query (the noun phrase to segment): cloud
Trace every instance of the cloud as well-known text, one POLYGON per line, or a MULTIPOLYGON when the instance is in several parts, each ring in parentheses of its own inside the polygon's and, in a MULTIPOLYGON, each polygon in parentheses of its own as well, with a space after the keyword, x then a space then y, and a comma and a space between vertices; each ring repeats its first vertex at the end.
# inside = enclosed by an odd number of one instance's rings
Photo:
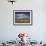
POLYGON ((29 18, 31 17, 27 14, 16 14, 16 18, 18 19, 23 18, 29 18))

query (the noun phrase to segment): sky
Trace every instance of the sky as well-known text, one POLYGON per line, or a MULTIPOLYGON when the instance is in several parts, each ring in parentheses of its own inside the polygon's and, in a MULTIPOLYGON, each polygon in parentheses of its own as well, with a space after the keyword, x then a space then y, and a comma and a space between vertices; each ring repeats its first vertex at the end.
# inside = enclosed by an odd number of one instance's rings
POLYGON ((30 12, 16 12, 16 16, 15 16, 17 19, 22 18, 30 18, 30 12))

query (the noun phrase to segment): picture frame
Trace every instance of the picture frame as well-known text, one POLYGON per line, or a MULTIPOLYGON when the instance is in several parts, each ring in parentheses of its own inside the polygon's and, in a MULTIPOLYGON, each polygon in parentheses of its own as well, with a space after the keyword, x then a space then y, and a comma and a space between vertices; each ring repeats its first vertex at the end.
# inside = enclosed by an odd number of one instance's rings
POLYGON ((32 10, 13 10, 13 24, 16 25, 32 25, 32 10))

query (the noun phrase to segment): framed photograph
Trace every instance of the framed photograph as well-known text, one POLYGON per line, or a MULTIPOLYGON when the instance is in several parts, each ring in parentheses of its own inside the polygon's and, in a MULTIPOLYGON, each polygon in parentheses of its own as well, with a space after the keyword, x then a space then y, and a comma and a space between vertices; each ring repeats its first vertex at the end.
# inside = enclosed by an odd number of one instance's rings
POLYGON ((13 24, 16 25, 14 24, 19 24, 22 25, 20 24, 25 25, 27 24, 28 25, 32 25, 32 10, 13 10, 13 24))

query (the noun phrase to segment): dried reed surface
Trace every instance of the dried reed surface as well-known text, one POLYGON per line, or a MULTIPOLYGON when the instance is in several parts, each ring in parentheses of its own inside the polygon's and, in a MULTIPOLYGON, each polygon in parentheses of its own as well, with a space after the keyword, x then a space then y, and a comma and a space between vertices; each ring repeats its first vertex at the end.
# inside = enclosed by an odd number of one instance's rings
POLYGON ((20 19, 15 19, 15 22, 18 23, 30 23, 30 18, 24 18, 20 19))

